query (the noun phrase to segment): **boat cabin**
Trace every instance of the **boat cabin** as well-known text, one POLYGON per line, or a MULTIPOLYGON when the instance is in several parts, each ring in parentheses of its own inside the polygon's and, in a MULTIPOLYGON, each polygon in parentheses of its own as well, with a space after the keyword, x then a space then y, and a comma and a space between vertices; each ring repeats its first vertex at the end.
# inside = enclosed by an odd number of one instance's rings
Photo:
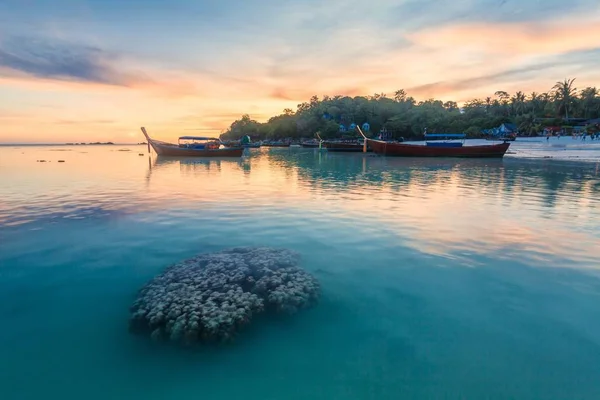
POLYGON ((467 135, 463 133, 459 134, 433 134, 425 133, 426 146, 433 147, 462 147, 464 143, 466 136, 467 135), (439 140, 437 141, 427 141, 429 140, 439 140), (460 140, 462 141, 455 141, 460 140))
POLYGON ((183 136, 178 138, 178 145, 180 148, 195 149, 201 149, 212 150, 219 149, 221 144, 221 140, 217 138, 205 137, 187 136, 183 136))

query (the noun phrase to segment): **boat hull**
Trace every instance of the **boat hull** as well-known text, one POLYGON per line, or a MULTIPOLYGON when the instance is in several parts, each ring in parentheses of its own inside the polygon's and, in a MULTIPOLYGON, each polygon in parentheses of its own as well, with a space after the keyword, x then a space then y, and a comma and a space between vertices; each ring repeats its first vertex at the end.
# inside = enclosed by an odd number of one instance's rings
POLYGON ((450 157, 473 158, 503 158, 511 143, 505 143, 489 145, 468 146, 456 147, 441 147, 389 142, 369 139, 368 142, 373 151, 377 154, 388 156, 405 157, 450 157))
POLYGON ((149 147, 147 151, 150 151, 150 146, 159 156, 180 157, 241 157, 244 151, 244 147, 226 147, 217 149, 193 148, 188 148, 169 143, 151 139, 143 126, 141 129, 148 142, 149 147))
POLYGON ((224 148, 207 150, 205 149, 194 149, 182 148, 175 146, 168 146, 151 143, 152 147, 158 155, 164 156, 185 157, 241 157, 245 149, 241 147, 237 148, 224 148))
MULTIPOLYGON (((354 143, 332 142, 323 142, 323 146, 328 150, 326 151, 335 152, 363 152, 364 145, 359 143, 354 143)), ((373 151, 368 144, 367 149, 368 152, 373 151)))

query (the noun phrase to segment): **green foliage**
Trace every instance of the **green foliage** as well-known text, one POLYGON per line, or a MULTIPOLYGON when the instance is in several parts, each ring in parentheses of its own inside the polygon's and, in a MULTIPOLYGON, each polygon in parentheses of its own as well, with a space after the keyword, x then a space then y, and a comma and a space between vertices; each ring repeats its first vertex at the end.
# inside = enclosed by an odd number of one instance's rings
MULTIPOLYGON (((321 99, 314 95, 309 101, 298 105, 296 111, 289 109, 263 123, 253 120, 247 114, 235 121, 221 137, 225 140, 236 140, 247 134, 254 139, 313 138, 318 131, 322 138, 341 137, 340 124, 348 127, 352 122, 360 126, 368 122, 371 130, 365 134, 372 137, 377 135, 383 127, 394 137, 421 138, 425 127, 429 133, 465 133, 470 137, 482 137, 482 130, 497 127, 504 123, 514 123, 523 135, 536 135, 546 126, 570 125, 573 118, 600 118, 600 94, 595 87, 588 87, 579 92, 573 85, 575 79, 567 79, 563 82, 557 82, 549 92, 526 94, 520 91, 512 95, 504 91, 499 91, 483 99, 472 99, 459 106, 456 102, 431 99, 417 102, 402 89, 396 91, 391 98, 382 93, 367 97, 325 96, 321 99)), ((358 132, 349 132, 344 134, 358 136, 358 132)))

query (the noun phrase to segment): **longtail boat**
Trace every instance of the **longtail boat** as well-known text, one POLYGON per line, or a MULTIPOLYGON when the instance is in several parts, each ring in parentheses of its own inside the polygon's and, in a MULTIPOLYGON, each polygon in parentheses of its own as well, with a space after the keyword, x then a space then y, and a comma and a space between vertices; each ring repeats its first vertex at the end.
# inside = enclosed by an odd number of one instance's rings
POLYGON ((367 139, 369 145, 376 154, 388 156, 407 157, 456 157, 479 158, 502 158, 505 154, 511 144, 507 142, 497 144, 465 146, 464 141, 467 135, 461 134, 425 134, 425 139, 443 139, 447 140, 458 139, 463 139, 463 142, 453 142, 445 141, 441 142, 431 141, 426 141, 425 144, 414 144, 382 141, 382 140, 367 139))
MULTIPOLYGON (((364 148, 364 139, 342 139, 340 140, 332 140, 324 141, 323 145, 327 150, 329 152, 363 152, 364 148)), ((367 151, 372 151, 368 144, 367 146, 367 151)))
POLYGON ((299 144, 303 147, 306 148, 318 148, 319 146, 319 141, 315 140, 309 140, 307 141, 303 141, 299 144))
POLYGON ((179 137, 178 144, 173 144, 153 139, 152 140, 143 126, 141 129, 147 140, 149 151, 151 146, 157 154, 163 156, 205 157, 241 157, 244 151, 244 147, 233 147, 225 148, 219 138, 188 136, 183 136, 179 137))

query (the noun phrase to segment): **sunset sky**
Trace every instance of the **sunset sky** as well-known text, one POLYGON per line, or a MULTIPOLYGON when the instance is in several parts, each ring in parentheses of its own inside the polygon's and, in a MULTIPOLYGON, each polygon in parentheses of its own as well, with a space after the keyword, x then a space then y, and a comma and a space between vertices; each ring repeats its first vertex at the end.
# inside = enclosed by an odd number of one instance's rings
POLYGON ((261 122, 316 95, 368 95, 381 92, 391 94, 400 87, 419 100, 431 97, 459 101, 490 95, 499 90, 547 91, 558 80, 576 77, 576 87, 600 86, 600 2, 596 0, 384 0, 368 1, 346 0, 170 0, 0 0, 0 142, 34 142, 99 141, 134 142, 143 140, 139 127, 144 125, 152 136, 169 141, 182 134, 218 134, 245 112, 261 122))

